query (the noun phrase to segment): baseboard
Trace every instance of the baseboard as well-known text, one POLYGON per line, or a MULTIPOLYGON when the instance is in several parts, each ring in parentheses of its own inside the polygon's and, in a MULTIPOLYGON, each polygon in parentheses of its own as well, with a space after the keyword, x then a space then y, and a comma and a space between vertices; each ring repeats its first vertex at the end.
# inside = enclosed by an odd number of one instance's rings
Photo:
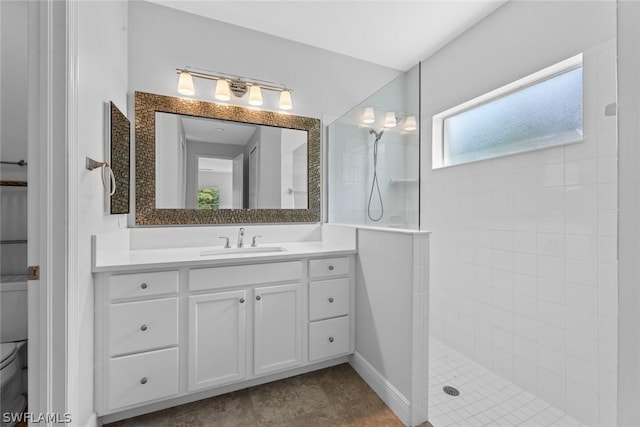
POLYGON ((355 352, 349 359, 350 364, 363 379, 406 426, 409 426, 411 421, 410 401, 401 393, 359 353, 355 352))
POLYGON ((98 427, 98 424, 97 415, 94 411, 90 416, 85 425, 85 427, 98 427))

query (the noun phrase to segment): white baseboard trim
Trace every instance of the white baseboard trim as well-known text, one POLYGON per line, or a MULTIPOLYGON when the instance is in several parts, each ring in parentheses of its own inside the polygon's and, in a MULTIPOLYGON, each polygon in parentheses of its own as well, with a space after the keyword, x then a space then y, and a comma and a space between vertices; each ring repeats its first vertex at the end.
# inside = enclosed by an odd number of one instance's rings
POLYGON ((85 425, 85 427, 98 427, 97 414, 94 412, 93 412, 87 421, 85 425))
POLYGON ((410 426, 411 420, 410 401, 401 393, 359 353, 355 352, 349 359, 350 364, 363 379, 406 426, 410 426))

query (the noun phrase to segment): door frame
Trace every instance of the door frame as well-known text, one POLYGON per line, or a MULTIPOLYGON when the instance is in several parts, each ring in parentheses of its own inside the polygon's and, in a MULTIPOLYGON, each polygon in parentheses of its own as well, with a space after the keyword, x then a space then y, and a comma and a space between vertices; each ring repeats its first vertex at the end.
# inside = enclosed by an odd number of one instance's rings
POLYGON ((77 226, 77 184, 72 177, 71 160, 77 156, 77 5, 73 1, 46 0, 29 4, 29 123, 28 148, 29 157, 28 186, 28 264, 39 267, 39 278, 29 281, 29 357, 28 404, 30 413, 49 415, 44 425, 56 425, 58 421, 70 418, 70 425, 78 425, 77 415, 78 389, 76 361, 78 340, 77 335, 77 307, 75 290, 77 286, 77 226))

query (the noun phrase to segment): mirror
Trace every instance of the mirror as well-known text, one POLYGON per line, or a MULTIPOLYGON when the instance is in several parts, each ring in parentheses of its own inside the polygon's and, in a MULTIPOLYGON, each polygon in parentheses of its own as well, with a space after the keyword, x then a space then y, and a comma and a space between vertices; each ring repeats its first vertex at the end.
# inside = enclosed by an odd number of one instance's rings
POLYGON ((112 101, 105 104, 105 123, 107 147, 105 155, 106 162, 110 165, 114 175, 116 185, 114 194, 111 196, 107 205, 109 213, 114 214, 124 214, 129 213, 130 209, 130 123, 128 119, 116 106, 112 101))
POLYGON ((135 137, 136 225, 143 225, 315 222, 320 222, 321 173, 320 152, 320 123, 318 119, 201 101, 135 92, 135 137))
POLYGON ((157 112, 155 120, 156 160, 156 208, 193 209, 307 209, 307 132, 303 130, 282 128, 161 112, 157 112))

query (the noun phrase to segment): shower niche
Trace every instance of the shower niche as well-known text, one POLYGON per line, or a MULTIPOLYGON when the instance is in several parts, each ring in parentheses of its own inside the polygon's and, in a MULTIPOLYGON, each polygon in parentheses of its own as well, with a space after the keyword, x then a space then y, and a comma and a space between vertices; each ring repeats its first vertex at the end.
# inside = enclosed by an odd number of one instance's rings
POLYGON ((419 175, 420 167, 419 108, 419 65, 392 81, 328 126, 328 222, 337 223, 411 229, 419 229, 419 175))

